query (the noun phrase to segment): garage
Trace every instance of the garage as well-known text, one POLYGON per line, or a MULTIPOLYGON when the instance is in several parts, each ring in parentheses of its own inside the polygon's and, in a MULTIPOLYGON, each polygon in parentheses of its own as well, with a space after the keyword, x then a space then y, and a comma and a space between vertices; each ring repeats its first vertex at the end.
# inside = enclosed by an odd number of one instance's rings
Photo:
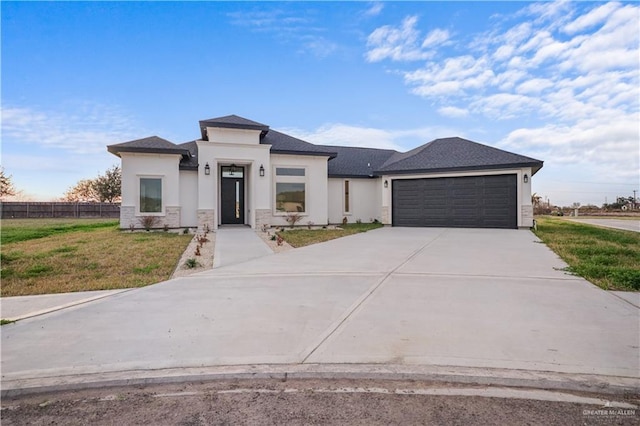
POLYGON ((513 229, 517 228, 517 174, 496 175, 411 179, 396 179, 392 181, 392 226, 419 227, 454 227, 477 228, 504 228, 513 229))

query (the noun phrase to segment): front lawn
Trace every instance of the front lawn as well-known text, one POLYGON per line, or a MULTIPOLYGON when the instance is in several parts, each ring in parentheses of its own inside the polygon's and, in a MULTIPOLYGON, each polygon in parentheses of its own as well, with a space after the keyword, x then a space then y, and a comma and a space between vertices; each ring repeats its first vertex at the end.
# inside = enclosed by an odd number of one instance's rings
POLYGON ((356 223, 343 225, 336 229, 304 229, 300 228, 292 229, 286 229, 277 233, 288 243, 292 246, 296 248, 318 243, 323 242, 342 237, 379 228, 383 226, 381 223, 356 223))
POLYGON ((603 228, 569 221, 557 218, 541 217, 536 219, 538 229, 534 233, 569 265, 569 271, 584 278, 606 290, 619 290, 636 291, 640 290, 640 233, 620 230, 603 228))
POLYGON ((30 219, 26 220, 2 220, 1 283, 0 296, 13 296, 138 287, 160 282, 169 278, 192 236, 161 232, 136 232, 120 231, 115 221, 81 219, 71 220, 67 219, 53 220, 30 219))

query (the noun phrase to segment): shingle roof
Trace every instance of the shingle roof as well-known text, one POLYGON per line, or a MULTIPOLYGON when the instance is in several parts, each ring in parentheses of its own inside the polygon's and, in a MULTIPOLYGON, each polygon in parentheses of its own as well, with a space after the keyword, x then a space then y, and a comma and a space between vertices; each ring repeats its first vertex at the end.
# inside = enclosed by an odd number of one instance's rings
POLYGON ((142 152, 155 153, 176 154, 180 154, 184 156, 189 156, 189 152, 187 149, 179 147, 179 146, 157 136, 151 136, 145 138, 107 146, 108 151, 115 155, 118 155, 122 152, 142 152))
POLYGON ((326 147, 309 143, 302 140, 274 130, 269 130, 260 141, 261 144, 268 144, 272 146, 271 153, 288 154, 307 155, 328 156, 333 159, 336 155, 336 151, 331 147, 326 147))
POLYGON ((198 160, 198 149, 196 141, 184 142, 186 143, 178 144, 177 146, 188 150, 190 154, 190 157, 182 159, 180 163, 180 170, 197 170, 199 165, 198 160))
POLYGON ((206 127, 232 128, 239 129, 260 130, 263 134, 269 130, 270 126, 235 115, 226 116, 199 121, 203 140, 207 140, 206 127))
POLYGON ((535 174, 543 165, 542 161, 488 146, 457 137, 437 139, 405 153, 397 153, 391 156, 381 167, 376 170, 377 174, 397 174, 423 172, 435 172, 455 170, 467 170, 490 169, 509 167, 532 167, 535 174))
POLYGON ((393 155, 398 153, 394 150, 356 147, 330 146, 322 145, 323 148, 336 152, 337 156, 329 161, 328 166, 328 175, 331 177, 371 177, 378 168, 393 155))

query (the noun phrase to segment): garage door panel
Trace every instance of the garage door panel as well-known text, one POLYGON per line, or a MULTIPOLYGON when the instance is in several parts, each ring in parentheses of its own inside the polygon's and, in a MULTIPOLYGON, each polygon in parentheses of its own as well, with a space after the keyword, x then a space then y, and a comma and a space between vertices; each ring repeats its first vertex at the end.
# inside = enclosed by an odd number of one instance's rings
POLYGON ((392 221, 395 226, 470 227, 505 228, 517 228, 517 181, 516 174, 483 176, 446 178, 394 180, 392 184, 392 221))

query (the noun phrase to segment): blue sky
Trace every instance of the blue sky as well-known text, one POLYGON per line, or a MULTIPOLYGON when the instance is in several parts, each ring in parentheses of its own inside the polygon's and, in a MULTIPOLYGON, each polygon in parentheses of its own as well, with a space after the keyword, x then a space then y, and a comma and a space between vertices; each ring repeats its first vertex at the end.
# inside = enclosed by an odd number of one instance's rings
POLYGON ((2 21, 2 165, 26 198, 45 201, 58 198, 80 179, 95 177, 119 160, 106 151, 106 145, 154 135, 179 143, 198 138, 198 120, 231 114, 244 116, 314 143, 379 147, 406 151, 438 137, 459 136, 543 160, 546 166, 533 178, 533 190, 556 204, 600 204, 639 189, 640 125, 640 6, 634 2, 382 2, 142 2, 55 2, 1 2, 2 21))

